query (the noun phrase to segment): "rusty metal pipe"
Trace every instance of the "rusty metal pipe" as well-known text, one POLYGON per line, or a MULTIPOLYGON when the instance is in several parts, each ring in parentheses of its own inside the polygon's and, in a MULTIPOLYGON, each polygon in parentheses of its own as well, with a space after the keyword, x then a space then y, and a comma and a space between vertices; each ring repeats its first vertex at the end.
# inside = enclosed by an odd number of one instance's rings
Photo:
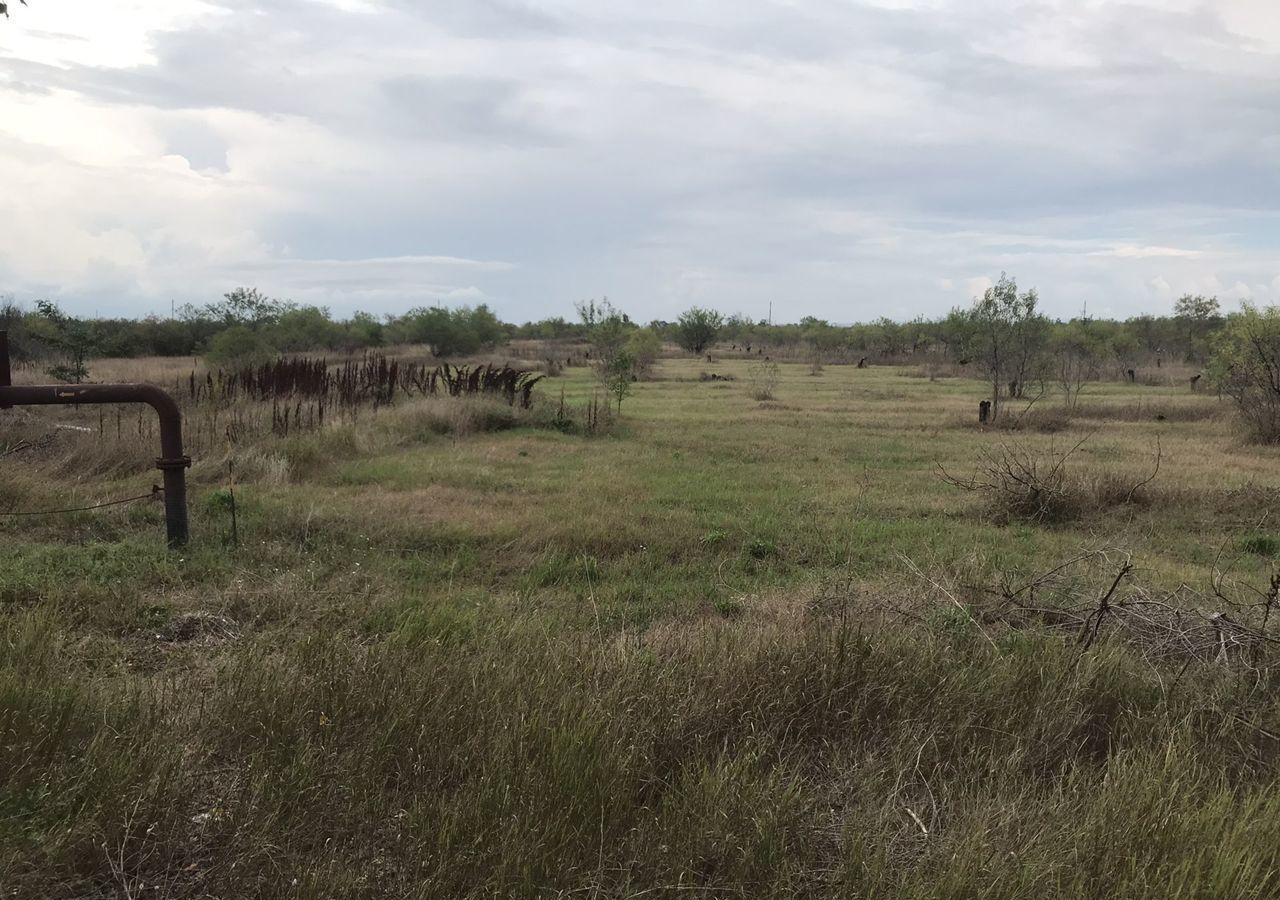
POLYGON ((174 399, 160 388, 145 384, 92 384, 81 385, 0 386, 0 407, 19 405, 54 405, 128 403, 146 403, 156 410, 159 418, 161 455, 155 463, 163 474, 167 538, 170 547, 186 546, 189 536, 185 470, 192 463, 183 450, 181 413, 174 399))

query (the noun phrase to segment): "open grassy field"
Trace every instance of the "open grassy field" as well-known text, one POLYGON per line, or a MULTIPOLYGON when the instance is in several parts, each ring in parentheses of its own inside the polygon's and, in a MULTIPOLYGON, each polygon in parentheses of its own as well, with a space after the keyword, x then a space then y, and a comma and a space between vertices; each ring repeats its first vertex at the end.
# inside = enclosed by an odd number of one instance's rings
MULTIPOLYGON (((752 399, 756 363, 668 360, 623 403, 621 419, 601 435, 560 432, 535 417, 497 423, 470 400, 415 400, 345 423, 197 460, 192 487, 193 544, 180 554, 165 550, 159 503, 67 515, 0 519, 0 895, 20 897, 240 898, 527 897, 1271 897, 1280 893, 1280 706, 1268 643, 1207 655, 1134 629, 1088 627, 1088 617, 1128 562, 1111 602, 1147 598, 1209 613, 1265 596, 1280 536, 1280 451, 1241 443, 1226 404, 1180 385, 1088 385, 1075 417, 1042 399, 1016 432, 977 426, 978 382, 923 377, 912 368, 783 365, 772 402, 752 399), (1071 505, 1030 519, 945 482, 938 467, 962 479, 1003 444, 1044 460, 1080 444, 1064 465, 1071 505), (1054 609, 1078 603, 1077 619, 1009 614, 1010 597, 1031 607, 1037 595, 1054 609), (235 462, 238 547, 231 544, 226 461, 235 462), (704 369, 735 380, 699 380, 704 369)), ((54 445, 0 457, 0 510, 59 508, 145 492, 153 449, 104 433, 60 432, 54 445)), ((596 388, 581 367, 537 386, 546 403, 581 406, 596 388)), ((97 422, 97 412, 64 410, 20 420, 29 436, 57 421, 97 422)))

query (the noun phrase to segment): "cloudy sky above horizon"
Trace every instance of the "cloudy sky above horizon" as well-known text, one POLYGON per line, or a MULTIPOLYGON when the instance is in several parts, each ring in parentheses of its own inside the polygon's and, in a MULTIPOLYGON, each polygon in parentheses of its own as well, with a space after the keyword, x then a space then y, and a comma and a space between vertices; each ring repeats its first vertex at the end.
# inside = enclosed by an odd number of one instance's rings
POLYGON ((420 0, 123 0, 31 0, 0 23, 0 292, 28 302, 47 295, 78 314, 166 314, 171 303, 205 302, 240 284, 337 311, 399 312, 413 305, 487 302, 508 321, 572 314, 574 301, 605 295, 638 319, 671 318, 692 304, 789 321, 808 314, 842 322, 939 314, 977 294, 1003 270, 1038 290, 1051 315, 1164 313, 1186 291, 1280 304, 1280 9, 1270 0, 683 0, 420 0))

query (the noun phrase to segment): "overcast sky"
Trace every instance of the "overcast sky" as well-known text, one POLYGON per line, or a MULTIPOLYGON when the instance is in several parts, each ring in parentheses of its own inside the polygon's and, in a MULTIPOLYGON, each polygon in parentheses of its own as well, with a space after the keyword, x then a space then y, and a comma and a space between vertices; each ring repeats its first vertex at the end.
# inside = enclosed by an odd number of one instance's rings
POLYGON ((1280 7, 1272 0, 1052 0, 646 0, 261 0, 257 3, 179 0, 31 0, 0 22, 0 291, 27 301, 47 295, 78 313, 139 315, 212 299, 239 284, 336 311, 397 312, 414 305, 487 302, 508 321, 572 314, 574 301, 605 295, 639 319, 670 318, 693 303, 788 320, 809 314, 841 322, 938 314, 969 299, 1004 269, 1039 292, 1052 315, 1165 313, 1183 291, 1280 303, 1280 7))

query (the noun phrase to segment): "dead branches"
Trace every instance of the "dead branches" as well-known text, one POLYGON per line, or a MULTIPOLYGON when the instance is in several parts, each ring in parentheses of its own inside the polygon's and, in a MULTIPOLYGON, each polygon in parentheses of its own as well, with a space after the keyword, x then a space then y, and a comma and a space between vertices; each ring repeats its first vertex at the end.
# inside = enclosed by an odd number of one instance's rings
POLYGON ((1065 451, 1035 448, 1019 443, 1000 444, 996 449, 983 451, 974 475, 965 479, 954 475, 938 464, 939 475, 946 484, 984 496, 991 517, 1000 524, 1014 521, 1050 525, 1075 520, 1090 512, 1137 502, 1140 490, 1150 484, 1160 472, 1162 453, 1158 442, 1154 465, 1149 475, 1134 482, 1119 479, 1109 472, 1096 477, 1074 471, 1067 464, 1094 433, 1090 432, 1065 451))
POLYGON ((1152 664, 1216 664, 1240 671, 1261 672, 1270 667, 1267 649, 1280 643, 1274 627, 1274 611, 1280 599, 1280 572, 1273 575, 1266 590, 1242 585, 1239 590, 1259 598, 1247 601, 1225 594, 1221 581, 1215 579, 1210 593, 1202 593, 1187 585, 1161 592, 1134 579, 1135 566, 1125 554, 1118 563, 1114 552, 1090 551, 1073 558, 1016 586, 974 591, 973 613, 989 627, 1001 625, 1014 629, 1037 628, 1059 633, 1087 650, 1106 637, 1123 642, 1152 664), (1097 600, 1084 599, 1102 584, 1097 600))

